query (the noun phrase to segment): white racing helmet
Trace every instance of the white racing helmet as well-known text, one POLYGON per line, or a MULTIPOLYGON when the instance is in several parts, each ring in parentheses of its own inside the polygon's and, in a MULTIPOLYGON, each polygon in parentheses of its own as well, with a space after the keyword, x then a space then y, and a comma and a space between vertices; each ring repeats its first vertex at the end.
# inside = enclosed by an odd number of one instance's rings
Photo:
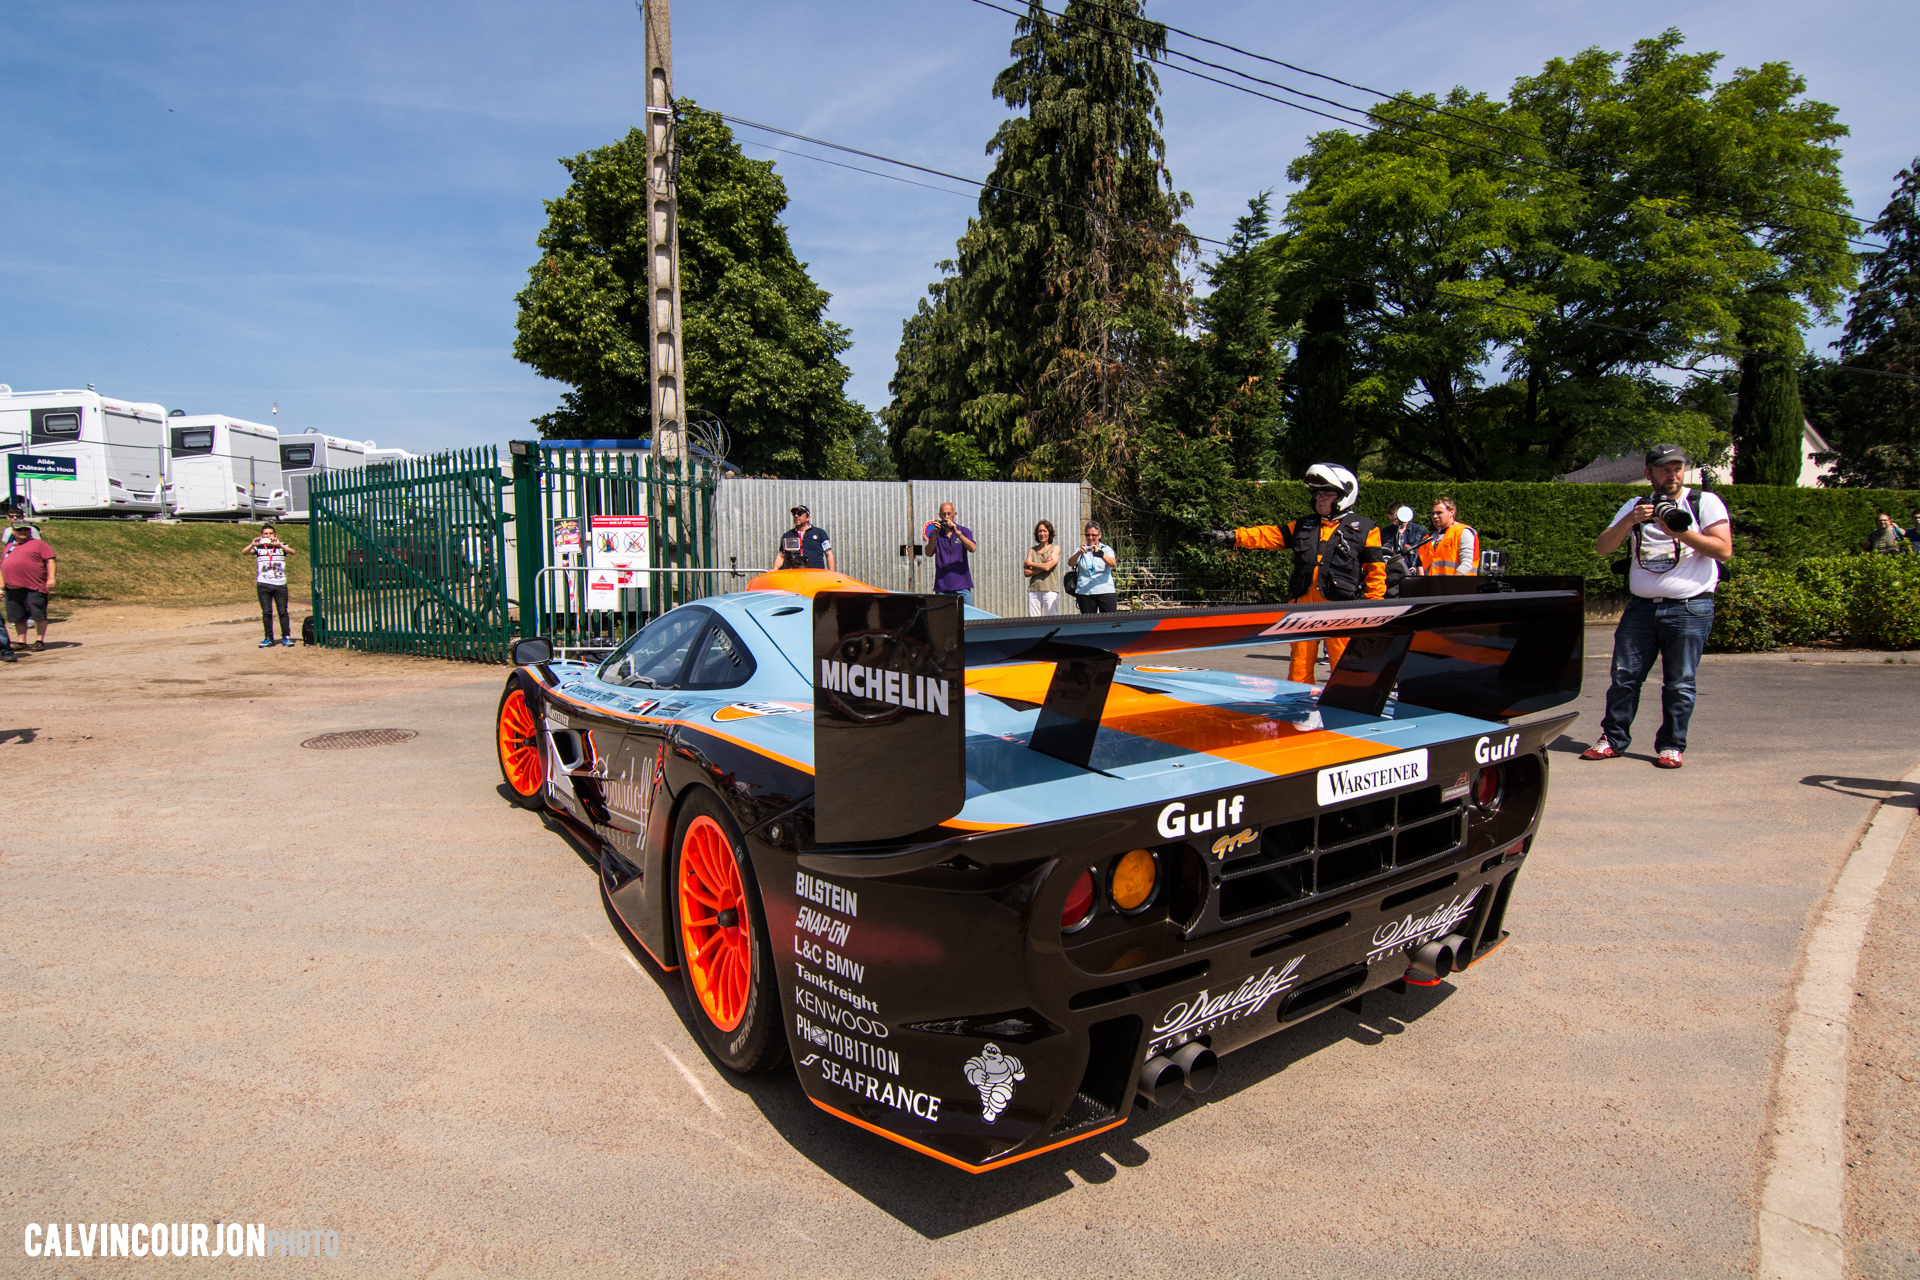
POLYGON ((1304 478, 1306 485, 1311 489, 1325 489, 1334 491, 1339 495, 1335 507, 1335 512, 1344 512, 1350 509, 1358 498, 1358 479, 1350 470, 1336 464, 1318 463, 1308 469, 1304 478))

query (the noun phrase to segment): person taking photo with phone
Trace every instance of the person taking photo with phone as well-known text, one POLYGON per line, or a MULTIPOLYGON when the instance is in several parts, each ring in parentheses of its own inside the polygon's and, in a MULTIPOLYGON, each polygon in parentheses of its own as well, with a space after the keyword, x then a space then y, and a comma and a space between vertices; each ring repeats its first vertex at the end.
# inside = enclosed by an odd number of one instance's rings
POLYGON ((273 526, 265 525, 258 536, 249 543, 242 553, 256 559, 256 586, 261 609, 265 637, 259 647, 268 648, 281 644, 287 647, 294 647, 289 620, 289 598, 287 582, 287 558, 294 550, 278 539, 273 526), (283 640, 275 641, 273 615, 276 606, 283 640))
POLYGON ((1113 571, 1117 563, 1116 552, 1102 541, 1100 526, 1091 522, 1085 526, 1083 542, 1070 558, 1069 565, 1076 575, 1075 596, 1079 612, 1084 614, 1117 612, 1117 590, 1113 578, 1113 571))

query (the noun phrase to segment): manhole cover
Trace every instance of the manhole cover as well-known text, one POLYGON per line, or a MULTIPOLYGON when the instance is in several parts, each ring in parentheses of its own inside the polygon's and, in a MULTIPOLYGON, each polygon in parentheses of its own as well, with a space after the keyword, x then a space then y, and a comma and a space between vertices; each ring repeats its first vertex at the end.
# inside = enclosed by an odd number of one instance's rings
POLYGON ((340 750, 398 744, 405 742, 417 736, 416 730, 390 729, 367 729, 320 735, 301 742, 300 747, 321 750, 340 750))

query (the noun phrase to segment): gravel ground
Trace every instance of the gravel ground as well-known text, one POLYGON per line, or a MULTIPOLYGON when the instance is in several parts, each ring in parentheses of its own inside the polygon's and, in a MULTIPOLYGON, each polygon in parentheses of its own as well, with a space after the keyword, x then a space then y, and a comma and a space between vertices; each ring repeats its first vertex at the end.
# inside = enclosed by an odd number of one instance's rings
MULTIPOLYGON (((1686 770, 1652 770, 1648 722, 1630 760, 1583 765, 1605 656, 1589 662, 1583 718, 1556 748, 1550 813, 1508 917, 1514 940, 1456 983, 1323 1016, 1227 1058, 1213 1093, 997 1174, 971 1178, 836 1122, 808 1105, 789 1073, 744 1082, 717 1071, 685 1024, 679 981, 630 954, 606 921, 593 875, 559 835, 501 799, 490 733, 500 670, 303 649, 260 652, 247 625, 175 614, 75 619, 64 648, 1 670, 0 754, 23 808, 0 844, 0 1202, 15 1241, 26 1222, 229 1221, 341 1232, 339 1258, 290 1262, 340 1275, 947 1276, 1734 1276, 1748 1271, 1767 1101, 1802 930, 1880 796, 1914 764, 1912 666, 1709 663, 1686 770), (315 733, 384 726, 418 731, 405 744, 336 753, 299 749, 315 733)), ((49 1268, 0 1243, 0 1273, 56 1274, 49 1268)), ((70 1265, 136 1275, 157 1265, 117 1259, 70 1265)), ((253 1265, 201 1259, 188 1264, 210 1274, 253 1265)), ((1284 662, 1243 655, 1238 665, 1270 674, 1284 662)))
POLYGON ((1920 934, 1920 824, 1916 824, 1886 880, 1861 958, 1856 984, 1859 997, 1852 1019, 1848 1081, 1848 1147, 1847 1246, 1850 1273, 1865 1280, 1920 1280, 1920 959, 1913 942, 1920 934))

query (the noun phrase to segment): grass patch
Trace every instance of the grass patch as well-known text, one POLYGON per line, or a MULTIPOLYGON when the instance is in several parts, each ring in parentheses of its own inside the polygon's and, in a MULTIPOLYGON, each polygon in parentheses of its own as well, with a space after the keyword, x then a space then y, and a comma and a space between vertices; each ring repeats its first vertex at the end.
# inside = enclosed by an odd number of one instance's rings
MULTIPOLYGON (((254 561, 240 552, 258 533, 258 526, 227 523, 156 524, 143 521, 48 519, 35 521, 58 560, 55 602, 102 602, 179 607, 255 602, 254 561)), ((281 539, 295 550, 288 560, 289 602, 310 601, 309 533, 306 525, 290 524, 275 529, 281 539)))

